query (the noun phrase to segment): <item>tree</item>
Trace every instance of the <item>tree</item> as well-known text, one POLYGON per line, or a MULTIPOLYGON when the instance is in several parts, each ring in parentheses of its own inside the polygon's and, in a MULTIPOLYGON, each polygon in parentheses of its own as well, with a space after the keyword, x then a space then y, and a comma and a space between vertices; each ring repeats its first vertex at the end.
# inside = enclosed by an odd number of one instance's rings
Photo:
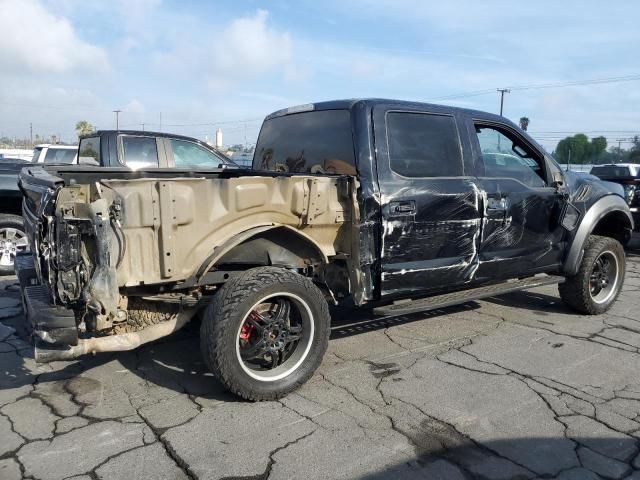
POLYGON ((77 122, 75 127, 76 133, 78 137, 85 135, 91 134, 95 129, 93 125, 87 121, 86 120, 82 120, 77 122))
POLYGON ((582 164, 609 162, 611 154, 607 153, 607 139, 603 136, 595 137, 589 141, 589 138, 585 135, 580 133, 570 137, 567 137, 559 142, 555 150, 557 159, 562 163, 582 164))
POLYGON ((520 127, 523 131, 527 131, 528 126, 530 121, 528 117, 521 117, 519 121, 520 127))
POLYGON ((556 158, 562 163, 572 163, 577 164, 588 163, 584 161, 589 156, 590 146, 589 140, 587 136, 583 134, 577 134, 572 137, 567 137, 559 142, 556 148, 556 158))
POLYGON ((591 141, 591 156, 597 156, 601 154, 606 151, 607 147, 607 139, 603 135, 598 137, 594 137, 591 141))

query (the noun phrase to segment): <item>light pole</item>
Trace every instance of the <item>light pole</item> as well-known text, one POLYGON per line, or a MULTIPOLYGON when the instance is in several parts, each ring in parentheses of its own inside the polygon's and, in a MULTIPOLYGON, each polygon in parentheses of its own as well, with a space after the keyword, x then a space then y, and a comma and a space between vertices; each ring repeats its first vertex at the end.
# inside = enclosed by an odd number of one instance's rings
POLYGON ((119 130, 119 113, 123 111, 121 110, 115 110, 113 111, 116 115, 116 130, 119 130))

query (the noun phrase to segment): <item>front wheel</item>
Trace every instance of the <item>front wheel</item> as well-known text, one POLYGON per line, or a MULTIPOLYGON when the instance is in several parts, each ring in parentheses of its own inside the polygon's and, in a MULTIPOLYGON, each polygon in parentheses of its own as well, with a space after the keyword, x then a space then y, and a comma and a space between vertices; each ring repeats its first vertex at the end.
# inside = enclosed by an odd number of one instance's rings
POLYGON ((584 255, 578 272, 575 276, 568 277, 564 283, 559 285, 560 296, 565 303, 580 313, 595 315, 606 312, 613 304, 621 291, 625 274, 625 254, 622 245, 616 240, 612 238, 593 235, 587 239, 584 255))
POLYGON ((28 251, 29 246, 27 237, 24 231, 24 227, 23 220, 20 216, 8 214, 0 214, 0 275, 9 275, 14 273, 14 266, 15 258, 18 253, 28 251))
POLYGON ((300 386, 309 379, 320 364, 327 347, 330 330, 330 321, 327 303, 322 293, 309 279, 287 270, 271 267, 262 267, 249 270, 228 281, 215 295, 204 315, 201 328, 201 349, 205 362, 219 381, 232 392, 247 400, 273 400, 283 396, 300 386))

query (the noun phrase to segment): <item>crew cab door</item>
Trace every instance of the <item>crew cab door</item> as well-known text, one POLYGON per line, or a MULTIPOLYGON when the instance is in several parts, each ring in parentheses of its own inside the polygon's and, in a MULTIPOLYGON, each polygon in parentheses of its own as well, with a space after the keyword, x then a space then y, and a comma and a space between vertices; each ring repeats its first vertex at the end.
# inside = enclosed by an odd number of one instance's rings
POLYGON ((478 280, 493 280, 542 272, 548 272, 559 266, 562 258, 564 231, 558 222, 564 201, 562 193, 552 185, 550 165, 546 161, 544 154, 516 129, 509 124, 469 119, 469 126, 476 158, 479 184, 483 194, 484 214, 479 251, 480 263, 477 274, 478 280))
POLYGON ((464 161, 470 150, 464 136, 460 136, 456 117, 445 111, 408 111, 379 106, 374 109, 374 127, 379 191, 382 217, 380 272, 380 295, 382 299, 398 296, 413 296, 424 292, 435 291, 468 282, 472 279, 477 265, 477 250, 481 220, 479 191, 475 178, 466 174, 464 161))

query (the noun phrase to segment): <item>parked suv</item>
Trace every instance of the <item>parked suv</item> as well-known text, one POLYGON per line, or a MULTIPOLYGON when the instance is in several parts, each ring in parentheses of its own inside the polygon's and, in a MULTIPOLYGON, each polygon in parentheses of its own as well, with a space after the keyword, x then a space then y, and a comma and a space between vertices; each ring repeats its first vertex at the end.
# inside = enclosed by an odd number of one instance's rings
MULTIPOLYGON (((136 172, 121 168, 91 171, 72 166, 32 167, 21 171, 25 218, 33 255, 18 257, 16 264, 29 320, 34 325, 37 361, 69 359, 88 353, 131 349, 174 332, 202 310, 201 350, 208 367, 229 390, 248 400, 278 399, 310 378, 322 360, 330 334, 329 304, 354 306, 389 315, 422 311, 547 284, 558 284, 561 299, 579 313, 598 314, 609 310, 621 290, 625 272, 625 245, 634 225, 620 185, 564 172, 534 140, 507 119, 487 113, 436 105, 388 100, 347 100, 305 105, 276 112, 265 119, 257 142, 252 170, 217 168, 177 169, 176 146, 156 143, 159 161, 171 150, 175 159, 164 169, 148 169, 149 151, 137 157, 142 164, 136 172)), ((120 151, 119 143, 101 142, 96 152, 120 151)))

